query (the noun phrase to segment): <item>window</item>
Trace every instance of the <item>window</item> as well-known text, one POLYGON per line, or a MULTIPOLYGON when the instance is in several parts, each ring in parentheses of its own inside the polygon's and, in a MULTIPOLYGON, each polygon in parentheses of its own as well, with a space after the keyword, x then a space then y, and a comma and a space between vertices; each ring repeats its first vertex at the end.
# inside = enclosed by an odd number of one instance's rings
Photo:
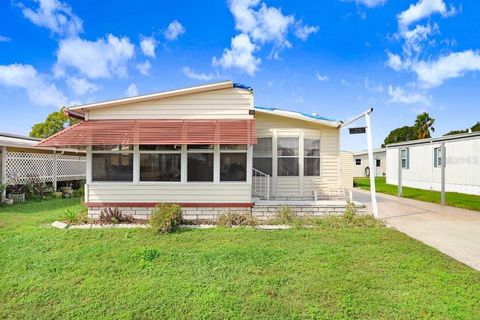
POLYGON ((181 145, 140 145, 140 181, 166 181, 179 182, 181 179, 181 145))
POLYGON ((253 148, 253 168, 254 168, 262 172, 271 176, 272 174, 272 138, 258 138, 258 142, 253 148))
POLYGON ((381 159, 376 159, 376 167, 380 167, 381 165, 381 159))
POLYGON ((278 169, 277 176, 299 176, 299 138, 278 138, 277 145, 278 169))
POLYGON ((434 148, 434 167, 441 167, 442 165, 442 148, 440 147, 436 147, 438 148, 434 148))
POLYGON ((220 181, 246 181, 246 177, 247 155, 247 145, 220 145, 220 181))
POLYGON ((304 139, 304 176, 320 176, 320 139, 304 139))
POLYGON ((221 153, 220 160, 220 181, 246 181, 246 165, 247 157, 246 153, 221 153))
POLYGON ((97 182, 107 181, 124 182, 133 182, 133 152, 103 152, 94 151, 92 154, 92 181, 97 182))
POLYGON ((187 150, 188 150, 187 157, 187 180, 190 182, 213 182, 214 158, 214 145, 188 145, 187 150))
POLYGON ((407 169, 409 168, 409 149, 407 148, 405 148, 400 150, 401 166, 402 168, 407 169))
POLYGON ((356 166, 357 165, 361 165, 361 159, 355 159, 356 166))

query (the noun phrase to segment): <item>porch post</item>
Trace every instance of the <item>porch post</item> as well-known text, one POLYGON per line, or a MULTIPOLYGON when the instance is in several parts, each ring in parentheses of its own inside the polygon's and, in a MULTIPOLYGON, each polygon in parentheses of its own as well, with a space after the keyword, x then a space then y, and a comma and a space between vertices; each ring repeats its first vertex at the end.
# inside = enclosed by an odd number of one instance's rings
POLYGON ((401 152, 401 148, 399 148, 398 151, 398 167, 397 188, 397 195, 398 197, 402 197, 402 165, 401 152))
MULTIPOLYGON (((6 146, 2 146, 1 148, 0 146, 1 155, 1 159, 0 166, 1 170, 0 175, 0 182, 2 185, 6 184, 6 177, 7 153, 6 146)), ((3 190, 0 196, 0 201, 3 201, 6 197, 6 190, 3 190)))
POLYGON ((53 175, 52 180, 53 188, 56 193, 57 190, 57 183, 58 165, 58 158, 56 150, 56 148, 54 148, 53 153, 53 175))

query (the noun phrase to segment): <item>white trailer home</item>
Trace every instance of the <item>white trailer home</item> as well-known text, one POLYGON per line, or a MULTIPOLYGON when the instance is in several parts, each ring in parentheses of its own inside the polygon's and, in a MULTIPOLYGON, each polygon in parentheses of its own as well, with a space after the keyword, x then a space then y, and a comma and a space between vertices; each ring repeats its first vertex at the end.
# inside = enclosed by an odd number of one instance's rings
MULTIPOLYGON (((373 170, 369 166, 368 151, 353 152, 353 173, 354 177, 368 177, 373 170)), ((384 177, 386 174, 386 151, 385 147, 380 149, 374 149, 373 152, 375 167, 375 177, 384 177)))
MULTIPOLYGON (((87 152, 87 168, 85 200, 91 217, 95 217, 101 208, 112 206, 118 207, 141 218, 146 218, 157 202, 179 203, 184 210, 184 217, 210 219, 222 211, 249 210, 262 201, 307 201, 341 194, 342 182, 340 166, 339 134, 341 122, 310 115, 273 108, 254 107, 253 92, 251 88, 225 81, 216 83, 97 103, 75 107, 68 110, 70 115, 83 119, 81 123, 71 127, 41 142, 39 146, 82 148, 87 152)), ((315 202, 315 208, 309 209, 320 211, 326 204, 319 205, 315 202)), ((345 207, 344 201, 338 204, 345 207)))
POLYGON ((423 189, 441 191, 441 166, 443 160, 441 156, 441 146, 443 142, 446 150, 445 175, 445 190, 447 191, 471 194, 480 195, 480 132, 463 134, 411 141, 387 145, 387 183, 392 184, 398 184, 398 179, 399 165, 401 168, 401 180, 403 186, 413 187, 423 189))

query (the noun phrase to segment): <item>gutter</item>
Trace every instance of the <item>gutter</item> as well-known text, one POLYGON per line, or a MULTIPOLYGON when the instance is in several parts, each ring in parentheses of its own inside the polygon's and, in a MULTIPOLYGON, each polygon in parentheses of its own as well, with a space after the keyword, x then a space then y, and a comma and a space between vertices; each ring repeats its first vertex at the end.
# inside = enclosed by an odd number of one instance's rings
POLYGON ((69 109, 64 109, 64 114, 69 117, 72 118, 74 118, 80 120, 85 120, 85 115, 78 112, 73 111, 69 109))

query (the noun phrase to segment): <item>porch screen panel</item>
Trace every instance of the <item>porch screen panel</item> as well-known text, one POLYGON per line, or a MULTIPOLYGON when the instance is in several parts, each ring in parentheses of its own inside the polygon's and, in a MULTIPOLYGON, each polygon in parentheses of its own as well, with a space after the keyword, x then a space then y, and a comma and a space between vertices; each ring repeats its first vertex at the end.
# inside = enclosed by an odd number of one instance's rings
POLYGON ((253 146, 253 168, 254 168, 262 172, 271 176, 272 174, 272 138, 258 138, 258 143, 253 146))
POLYGON ((286 137, 284 138, 278 138, 277 145, 278 171, 277 176, 299 176, 299 138, 295 137, 295 138, 286 137))

